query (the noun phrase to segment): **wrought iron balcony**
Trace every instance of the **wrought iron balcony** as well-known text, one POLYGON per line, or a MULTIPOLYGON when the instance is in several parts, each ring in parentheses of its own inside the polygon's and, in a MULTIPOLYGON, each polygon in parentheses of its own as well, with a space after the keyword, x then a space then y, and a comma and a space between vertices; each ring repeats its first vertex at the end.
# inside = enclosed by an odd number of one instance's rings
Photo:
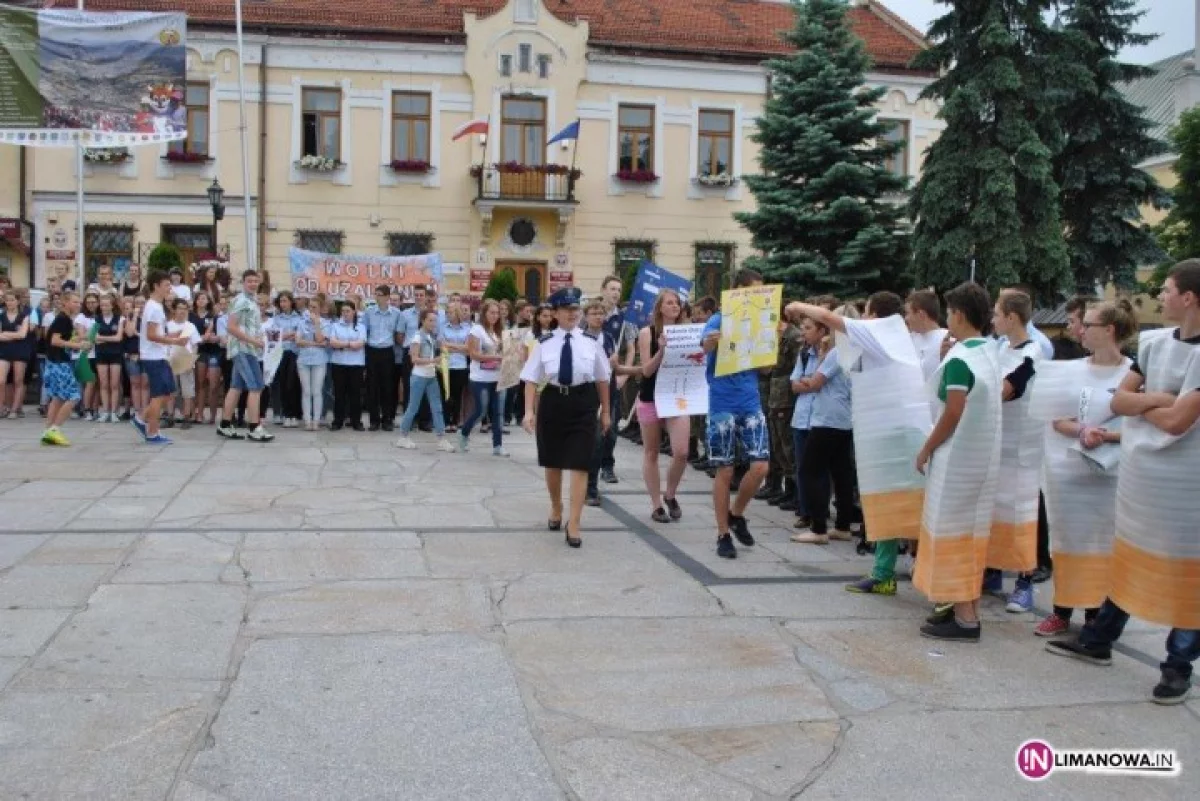
POLYGON ((472 165, 470 173, 476 184, 477 200, 488 201, 513 201, 570 204, 576 203, 575 184, 581 174, 580 170, 561 165, 526 165, 514 163, 486 165, 472 165))

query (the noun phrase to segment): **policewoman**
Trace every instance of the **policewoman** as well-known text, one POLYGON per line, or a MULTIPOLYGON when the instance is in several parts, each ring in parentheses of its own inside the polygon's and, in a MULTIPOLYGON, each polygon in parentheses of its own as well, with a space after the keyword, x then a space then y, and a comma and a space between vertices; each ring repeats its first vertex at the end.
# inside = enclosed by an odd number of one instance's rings
POLYGON ((601 342, 579 328, 581 291, 575 287, 553 292, 547 303, 554 311, 558 326, 555 330, 540 337, 531 350, 520 377, 525 383, 526 414, 523 427, 536 435, 539 466, 544 467, 551 508, 548 529, 557 532, 563 525, 562 502, 563 470, 571 472, 570 511, 565 533, 567 545, 576 548, 581 547, 580 528, 589 468, 596 442, 597 410, 602 431, 610 428, 609 391, 610 365, 601 342), (540 395, 537 389, 542 382, 548 382, 540 395))

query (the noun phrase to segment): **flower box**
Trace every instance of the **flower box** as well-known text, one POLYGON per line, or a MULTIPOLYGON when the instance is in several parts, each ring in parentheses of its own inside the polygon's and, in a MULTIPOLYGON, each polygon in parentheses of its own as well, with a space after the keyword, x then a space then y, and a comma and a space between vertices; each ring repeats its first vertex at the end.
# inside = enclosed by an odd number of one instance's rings
POLYGON ((114 148, 85 148, 83 154, 84 161, 90 164, 120 164, 128 161, 132 158, 132 154, 127 148, 119 147, 114 148))
POLYGON ((423 174, 431 172, 433 168, 429 162, 421 160, 402 160, 398 159, 390 162, 389 167, 395 172, 400 173, 423 174))
POLYGON ((704 174, 696 177, 695 181, 699 186, 714 188, 729 188, 737 183, 737 178, 727 173, 724 172, 716 174, 704 174))
POLYGON ((305 155, 294 164, 299 168, 318 172, 331 172, 344 166, 344 162, 339 160, 320 156, 310 155, 305 155))
POLYGON ((626 183, 648 184, 659 181, 661 177, 650 170, 619 170, 615 176, 617 180, 626 183))
POLYGON ((175 164, 203 164, 213 161, 207 154, 176 150, 169 150, 164 158, 168 162, 175 164))
POLYGON ((547 175, 566 176, 575 181, 583 176, 580 169, 558 164, 530 165, 514 162, 503 162, 487 166, 480 164, 471 165, 470 172, 471 177, 478 178, 483 175, 485 170, 503 175, 531 175, 542 176, 547 175))

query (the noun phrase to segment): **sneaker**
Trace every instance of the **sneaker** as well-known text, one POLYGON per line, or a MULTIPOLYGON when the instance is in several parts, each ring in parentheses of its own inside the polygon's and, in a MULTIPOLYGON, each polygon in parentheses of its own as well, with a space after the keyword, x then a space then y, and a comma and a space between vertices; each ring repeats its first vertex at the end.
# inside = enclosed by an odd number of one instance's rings
POLYGON ((613 484, 620 483, 612 468, 603 468, 600 472, 599 478, 606 483, 613 484))
POLYGON ((669 515, 672 520, 679 520, 682 516, 682 510, 676 498, 665 498, 664 503, 667 509, 669 515))
POLYGON ((298 421, 294 418, 286 418, 284 422, 283 427, 293 429, 298 427, 298 421))
POLYGON ((970 628, 959 623, 953 616, 950 620, 934 624, 928 622, 919 629, 922 637, 946 641, 979 643, 981 634, 981 625, 977 624, 970 628))
POLYGON ((845 585, 846 591, 861 594, 875 594, 887 596, 894 596, 896 593, 896 583, 894 579, 883 581, 875 579, 871 576, 868 576, 855 582, 845 585))
POLYGON ((96 422, 96 416, 94 412, 88 410, 83 413, 82 419, 87 422, 96 422))
POLYGON ((148 437, 144 440, 146 444, 155 445, 167 445, 172 444, 173 440, 161 434, 157 434, 151 437, 148 437))
POLYGON ((804 544, 827 545, 830 541, 829 535, 825 534, 816 534, 809 531, 792 534, 789 540, 794 543, 804 544))
POLYGON ((812 524, 811 518, 807 516, 797 516, 797 517, 794 523, 794 528, 802 530, 809 529, 812 524))
POLYGON ((443 438, 439 438, 437 448, 439 451, 451 453, 457 452, 457 449, 454 444, 443 438))
POLYGON ((402 435, 395 443, 395 447, 411 450, 417 447, 416 443, 412 441, 410 437, 406 435, 402 435))
POLYGON ((1034 635, 1042 637, 1052 637, 1064 634, 1069 630, 1069 620, 1063 618, 1056 614, 1052 613, 1044 618, 1034 630, 1034 635))
POLYGON ((145 422, 137 415, 131 416, 131 423, 144 439, 147 435, 147 430, 145 422))
POLYGON ((41 438, 41 442, 46 445, 57 446, 69 446, 70 442, 61 431, 56 428, 46 429, 41 438))
POLYGON ((898 560, 897 571, 912 578, 915 572, 915 558, 910 554, 903 554, 898 560))
POLYGON ((1053 574, 1053 569, 1050 567, 1040 566, 1034 570, 1031 577, 1032 583, 1043 583, 1051 578, 1053 574))
POLYGON ((120 414, 119 419, 122 422, 126 422, 130 420, 133 416, 129 410, 126 410, 120 414))
POLYGON ((494 447, 492 452, 493 456, 505 458, 509 458, 510 454, 501 446, 494 447))
POLYGON ((849 530, 836 528, 831 532, 829 534, 829 539, 837 541, 852 541, 855 535, 849 530))
POLYGON ((1008 598, 1006 606, 1007 612, 1012 613, 1032 612, 1033 608, 1033 594, 1032 585, 1019 579, 1015 588, 1008 598))
POLYGON ((596 507, 601 506, 601 499, 597 492, 589 492, 585 499, 585 504, 589 506, 596 507))
POLYGON ((469 449, 469 442, 467 436, 464 434, 460 433, 458 437, 457 449, 461 453, 466 453, 469 449))
POLYGON ((653 511, 651 517, 655 522, 662 523, 669 523, 671 519, 664 508, 659 507, 653 511))
POLYGON ((939 624, 952 620, 954 603, 935 604, 932 613, 926 619, 926 623, 931 624, 939 624))
POLYGON ((1049 641, 1046 645, 1046 650, 1050 653, 1100 666, 1108 666, 1112 664, 1111 647, 1107 646, 1086 646, 1077 639, 1061 639, 1049 641))
POLYGON ((216 429, 217 435, 228 439, 235 440, 242 439, 244 435, 229 422, 222 422, 216 429))
POLYGON ((989 594, 1000 595, 1003 591, 1003 574, 1000 570, 989 569, 985 570, 982 582, 982 594, 989 594))
POLYGON ((730 534, 726 533, 718 538, 717 545, 717 555, 722 558, 729 559, 733 559, 737 558, 737 552, 730 534))
POLYGON ((179 427, 183 430, 190 430, 193 424, 192 420, 185 419, 179 423, 179 427))
POLYGON ((260 423, 259 425, 245 435, 245 438, 250 441, 264 443, 268 443, 274 440, 275 436, 267 431, 260 423))
POLYGON ((744 516, 737 516, 731 513, 728 516, 730 528, 737 539, 743 546, 753 546, 755 543, 755 539, 750 533, 744 516))
POLYGON ((1174 669, 1167 668, 1162 671, 1160 682, 1154 688, 1152 694, 1153 702, 1160 705, 1174 705, 1182 703, 1188 697, 1191 687, 1190 679, 1184 677, 1174 669))

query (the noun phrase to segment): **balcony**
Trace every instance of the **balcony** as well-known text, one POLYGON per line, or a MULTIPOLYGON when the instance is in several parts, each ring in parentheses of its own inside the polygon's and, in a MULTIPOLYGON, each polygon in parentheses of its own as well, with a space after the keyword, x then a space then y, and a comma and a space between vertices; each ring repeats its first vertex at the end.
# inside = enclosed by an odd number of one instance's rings
POLYGON ((480 214, 484 241, 490 241, 490 228, 494 209, 498 207, 515 208, 542 208, 555 210, 558 215, 558 245, 563 243, 567 224, 578 202, 575 195, 576 183, 582 174, 579 170, 563 165, 528 165, 516 163, 486 165, 471 165, 470 174, 477 190, 474 203, 480 214))

